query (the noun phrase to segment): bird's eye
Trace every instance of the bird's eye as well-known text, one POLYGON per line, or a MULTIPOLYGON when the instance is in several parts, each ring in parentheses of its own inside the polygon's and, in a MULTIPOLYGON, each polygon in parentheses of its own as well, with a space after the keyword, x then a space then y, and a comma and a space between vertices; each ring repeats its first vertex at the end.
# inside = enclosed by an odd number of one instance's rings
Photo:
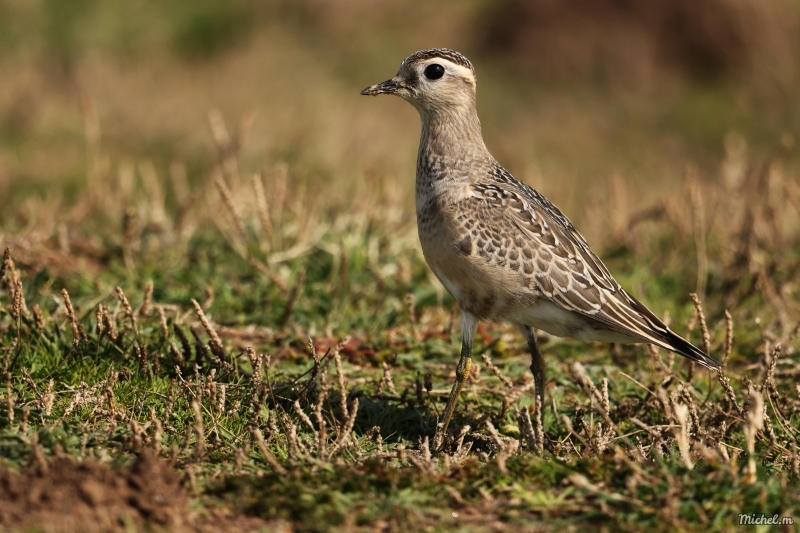
POLYGON ((445 70, 444 67, 438 64, 432 64, 427 67, 424 71, 425 76, 429 79, 434 80, 441 78, 444 74, 445 70))

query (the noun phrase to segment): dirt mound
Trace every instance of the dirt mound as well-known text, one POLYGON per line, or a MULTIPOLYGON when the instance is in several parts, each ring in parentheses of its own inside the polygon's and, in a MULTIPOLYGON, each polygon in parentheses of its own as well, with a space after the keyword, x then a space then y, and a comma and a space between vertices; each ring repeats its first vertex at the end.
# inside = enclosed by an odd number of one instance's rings
POLYGON ((157 458, 153 452, 145 452, 130 466, 117 469, 89 460, 79 464, 69 457, 56 458, 45 468, 32 468, 20 474, 4 469, 0 471, 0 529, 7 531, 40 530, 49 533, 86 532, 113 532, 145 529, 151 531, 187 532, 192 531, 251 531, 264 527, 264 522, 255 518, 236 516, 224 509, 213 509, 199 513, 190 510, 189 500, 181 485, 178 473, 166 462, 157 458))
POLYGON ((94 531, 116 531, 127 523, 160 525, 171 530, 182 530, 188 523, 188 500, 180 485, 177 473, 166 463, 158 459, 151 453, 144 453, 132 466, 115 470, 105 465, 91 461, 77 463, 68 457, 56 458, 46 469, 33 468, 21 475, 7 470, 0 471, 0 523, 5 528, 40 528, 47 532, 94 531))

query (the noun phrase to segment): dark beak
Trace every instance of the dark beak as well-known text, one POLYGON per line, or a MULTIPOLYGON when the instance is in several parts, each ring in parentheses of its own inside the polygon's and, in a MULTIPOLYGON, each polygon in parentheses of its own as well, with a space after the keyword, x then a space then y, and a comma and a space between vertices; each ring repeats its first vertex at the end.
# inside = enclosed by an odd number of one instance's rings
POLYGON ((361 91, 360 95, 369 95, 376 96, 382 94, 393 94, 405 86, 399 83, 394 78, 368 87, 361 91))

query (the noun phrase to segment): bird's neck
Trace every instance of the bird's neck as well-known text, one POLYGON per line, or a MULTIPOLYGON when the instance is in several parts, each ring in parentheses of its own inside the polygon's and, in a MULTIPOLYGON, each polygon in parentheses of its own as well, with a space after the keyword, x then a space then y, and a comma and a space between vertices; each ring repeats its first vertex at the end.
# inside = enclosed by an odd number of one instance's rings
POLYGON ((417 166, 417 190, 433 187, 437 188, 458 182, 474 180, 476 165, 483 165, 493 160, 483 141, 480 122, 474 107, 466 109, 457 109, 420 111, 422 126, 417 166))
POLYGON ((488 153, 483 141, 480 122, 474 108, 462 109, 436 110, 421 112, 422 126, 420 146, 420 155, 424 154, 449 160, 461 159, 466 155, 474 156, 488 153))

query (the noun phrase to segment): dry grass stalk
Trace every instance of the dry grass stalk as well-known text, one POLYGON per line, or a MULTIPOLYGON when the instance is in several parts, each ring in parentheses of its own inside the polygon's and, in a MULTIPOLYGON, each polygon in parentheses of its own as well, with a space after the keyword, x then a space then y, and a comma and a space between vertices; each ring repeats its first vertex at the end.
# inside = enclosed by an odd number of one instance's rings
POLYGON ((23 285, 19 273, 15 271, 12 274, 12 279, 9 288, 11 292, 11 298, 12 302, 10 310, 11 315, 18 327, 18 329, 22 315, 28 315, 28 311, 24 296, 23 285))
POLYGON ((302 422, 311 430, 314 435, 315 441, 318 437, 318 433, 311 420, 302 408, 298 400, 294 400, 293 407, 296 413, 302 422))
POLYGON ((8 270, 13 270, 13 264, 10 255, 10 250, 7 246, 4 250, 2 263, 0 265, 0 283, 3 280, 5 275, 8 270))
POLYGON ((595 399, 602 404, 603 399, 601 394, 589 377, 583 365, 575 361, 570 367, 575 381, 578 385, 588 391, 590 397, 595 399))
POLYGON ((399 443, 396 448, 396 454, 398 462, 402 465, 405 461, 406 459, 405 446, 403 443, 399 443))
POLYGON ((170 385, 167 394, 163 418, 166 423, 169 424, 170 418, 174 407, 175 397, 175 379, 170 380, 170 385))
POLYGON ((34 320, 37 329, 43 330, 45 325, 44 320, 43 313, 41 308, 38 304, 34 304, 33 308, 34 320))
POLYGON ((506 464, 508 457, 516 453, 519 444, 517 440, 513 439, 503 439, 499 434, 491 421, 487 420, 485 424, 488 432, 496 445, 498 450, 495 457, 498 466, 498 470, 503 474, 507 474, 508 470, 506 464))
POLYGON ((523 407, 523 409, 516 408, 515 410, 516 418, 520 426, 521 434, 526 444, 525 448, 529 450, 538 452, 539 445, 535 435, 533 426, 528 407, 523 407))
POLYGON ((464 425, 460 430, 455 440, 456 447, 455 445, 454 457, 459 458, 465 457, 470 450, 473 443, 468 443, 465 447, 464 442, 465 438, 471 430, 471 425, 464 425))
POLYGON ((243 472, 243 466, 249 455, 250 447, 250 443, 246 441, 241 448, 237 447, 234 450, 234 473, 237 475, 241 475, 243 472))
POLYGON ((182 352, 178 348, 175 342, 170 342, 170 350, 172 354, 176 359, 180 366, 185 365, 185 360, 182 352))
POLYGON ((210 339, 209 344, 213 353, 221 359, 226 357, 221 340, 217 333, 206 316, 200 304, 194 299, 191 300, 196 313, 203 327, 210 339))
POLYGON ((216 408, 217 413, 221 415, 225 414, 225 410, 227 395, 227 388, 226 384, 219 384, 217 389, 216 408))
POLYGON ((245 224, 243 218, 236 208, 231 192, 227 185, 221 176, 217 175, 215 179, 215 183, 221 195, 224 204, 234 222, 234 226, 241 245, 246 252, 247 249, 247 242, 248 242, 245 224))
POLYGON ((119 286, 115 288, 116 294, 122 306, 123 310, 130 320, 131 324, 134 334, 138 337, 139 333, 138 332, 137 318, 129 301, 121 288, 119 286))
POLYGON ((61 416, 61 420, 64 421, 75 409, 96 403, 100 401, 100 397, 98 392, 104 383, 100 382, 89 388, 85 382, 81 382, 80 386, 70 403, 66 408, 61 416))
POLYGON ((309 451, 299 438, 297 432, 297 427, 286 413, 281 413, 280 417, 281 423, 285 429, 283 432, 287 442, 287 451, 290 458, 303 458, 309 455, 309 451))
POLYGON ((101 304, 96 308, 95 313, 96 323, 95 330, 98 337, 104 332, 105 326, 103 322, 103 305, 101 304))
MULTIPOLYGON (((408 460, 421 472, 425 474, 432 474, 435 469, 435 463, 431 457, 430 444, 428 436, 425 437, 420 444, 420 450, 418 454, 412 452, 407 455, 408 460)), ((403 448, 403 456, 405 457, 405 451, 403 448)))
POLYGON ((600 421, 597 425, 593 434, 590 438, 589 444, 593 449, 596 455, 600 456, 602 454, 608 449, 616 433, 614 426, 606 425, 600 421))
POLYGON ((730 384, 730 379, 726 376, 721 368, 718 371, 718 379, 726 393, 727 398, 732 407, 738 414, 742 416, 744 415, 744 411, 741 406, 737 402, 735 394, 730 384))
POLYGON ((413 293, 407 293, 405 299, 406 306, 410 325, 411 327, 412 335, 415 341, 419 342, 421 338, 417 322, 416 311, 416 302, 415 297, 413 293))
POLYGON ((762 392, 766 391, 769 393, 770 397, 777 400, 780 396, 775 381, 775 371, 777 364, 782 352, 782 346, 780 342, 776 342, 769 352, 769 357, 765 357, 765 363, 767 366, 765 377, 760 390, 762 392))
POLYGON ((148 379, 152 380, 153 376, 153 372, 150 368, 148 364, 148 357, 145 348, 141 342, 138 342, 133 345, 135 359, 140 369, 145 375, 148 379))
POLYGON ((773 428, 771 420, 767 412, 766 403, 764 403, 763 406, 762 413, 764 432, 767 436, 769 440, 771 446, 777 446, 777 438, 773 428))
POLYGON ((310 354, 314 363, 314 366, 312 372, 312 377, 316 377, 319 371, 320 365, 320 358, 319 356, 312 338, 309 336, 306 343, 309 349, 310 354))
POLYGON ((502 372, 490 359, 487 354, 482 354, 481 357, 486 365, 492 372, 507 388, 512 389, 514 386, 512 381, 502 373, 502 372))
POLYGON ((422 406, 425 402, 423 391, 423 384, 420 379, 420 375, 418 371, 415 378, 415 390, 417 403, 422 406))
POLYGON ((146 317, 150 315, 152 311, 152 300, 154 288, 153 280, 148 280, 145 287, 143 302, 138 312, 139 316, 143 316, 146 317))
POLYGON ((136 241, 136 236, 140 231, 140 220, 139 216, 133 208, 127 208, 124 213, 123 218, 123 240, 122 244, 123 252, 123 261, 126 267, 130 269, 134 269, 133 255, 138 247, 136 241))
POLYGON ((43 400, 42 396, 39 392, 36 383, 31 376, 26 368, 22 367, 21 371, 23 378, 36 397, 35 403, 37 408, 41 409, 43 404, 43 400))
POLYGON ((339 431, 335 444, 330 450, 329 457, 331 457, 338 451, 342 449, 352 434, 352 431, 356 420, 359 404, 358 398, 354 398, 349 407, 349 414, 339 431))
POLYGON ((317 434, 317 447, 320 459, 327 459, 327 423, 323 414, 323 404, 327 397, 328 390, 327 377, 327 366, 320 367, 318 393, 316 402, 314 406, 314 411, 318 429, 317 434))
POLYGON ((689 408, 684 404, 680 403, 674 406, 675 415, 681 428, 673 430, 680 451, 681 457, 687 469, 693 469, 694 465, 690 454, 689 433, 689 408))
POLYGON ((40 407, 44 412, 45 416, 50 416, 51 414, 55 399, 54 388, 54 381, 55 380, 51 379, 46 386, 44 391, 41 396, 41 400, 40 407))
POLYGON ((374 436, 377 454, 383 454, 383 441, 382 436, 380 431, 380 427, 375 426, 369 431, 374 436))
POLYGON ((161 327, 162 337, 163 341, 167 343, 169 336, 169 331, 167 319, 164 307, 160 305, 156 307, 156 309, 158 314, 160 327, 161 327))
POLYGON ((710 355, 710 336, 707 325, 701 302, 697 294, 698 293, 691 293, 690 296, 694 303, 697 319, 699 323, 702 334, 704 354, 710 355))
POLYGON ((350 337, 346 336, 333 350, 333 356, 337 377, 339 392, 339 400, 343 421, 349 418, 347 402, 347 396, 342 369, 341 358, 340 352, 346 344, 350 342, 350 337))
POLYGON ((397 396, 397 392, 394 384, 391 372, 391 368, 385 361, 381 363, 383 372, 382 377, 379 384, 378 390, 378 394, 382 394, 385 388, 388 390, 391 395, 397 396))
MULTIPOLYGON (((3 374, 5 379, 6 399, 7 415, 9 427, 12 426, 14 419, 14 411, 15 401, 12 386, 12 376, 9 368, 11 355, 17 347, 18 341, 16 337, 5 350, 3 361, 3 374)), ((6 253, 9 251, 6 248, 6 253)))
POLYGON ((152 442, 151 440, 152 448, 156 451, 157 455, 161 453, 163 432, 163 425, 160 419, 155 415, 155 412, 152 408, 150 411, 150 425, 154 428, 152 442))
POLYGON ((262 372, 262 366, 263 358, 262 354, 257 354, 251 346, 247 346, 246 352, 252 368, 251 381, 259 389, 263 379, 262 372))
POLYGON ((291 289, 289 285, 284 281, 266 264, 256 259, 251 258, 250 264, 255 268, 269 277, 272 282, 278 287, 281 292, 285 293, 289 293, 291 289))
POLYGON ((724 351, 721 363, 723 368, 726 366, 729 357, 732 351, 733 343, 733 323, 731 315, 727 309, 725 313, 726 330, 724 351))
MULTIPOLYGON (((683 384, 679 384, 678 390, 681 397, 689 409, 689 413, 691 417, 691 424, 695 429, 695 434, 701 435, 705 433, 704 429, 701 426, 697 408, 692 398, 689 387, 683 384)), ((691 433, 690 429, 689 433, 691 433)))
POLYGON ((196 400, 190 402, 194 416, 194 430, 196 438, 195 451, 195 457, 197 461, 201 460, 205 457, 206 451, 205 437, 200 403, 196 400))
POLYGON ((104 394, 107 400, 109 416, 113 420, 116 416, 117 412, 115 398, 113 388, 118 376, 118 373, 114 371, 113 366, 109 368, 109 372, 104 389, 104 394))
POLYGON ((116 341, 118 337, 117 329, 116 325, 116 321, 108 308, 100 303, 99 307, 102 313, 102 321, 104 325, 102 329, 106 331, 108 336, 112 341, 116 341))
MULTIPOLYGON (((584 366, 577 362, 572 364, 571 369, 575 382, 585 390, 586 390, 591 399, 596 400, 600 406, 598 412, 605 420, 608 425, 613 427, 614 425, 610 418, 609 411, 607 384, 605 393, 601 393, 596 387, 588 375, 584 366)), ((591 404, 594 406, 594 402, 591 404)))
POLYGON ((674 404, 668 396, 667 391, 663 385, 656 388, 656 396, 660 403, 663 408, 664 413, 667 420, 675 420, 673 409, 674 404))
POLYGON ((753 391, 748 407, 743 428, 748 456, 748 460, 745 479, 745 483, 755 483, 757 476, 757 469, 755 455, 755 442, 758 431, 764 429, 764 419, 763 421, 764 406, 763 397, 759 392, 753 391))

